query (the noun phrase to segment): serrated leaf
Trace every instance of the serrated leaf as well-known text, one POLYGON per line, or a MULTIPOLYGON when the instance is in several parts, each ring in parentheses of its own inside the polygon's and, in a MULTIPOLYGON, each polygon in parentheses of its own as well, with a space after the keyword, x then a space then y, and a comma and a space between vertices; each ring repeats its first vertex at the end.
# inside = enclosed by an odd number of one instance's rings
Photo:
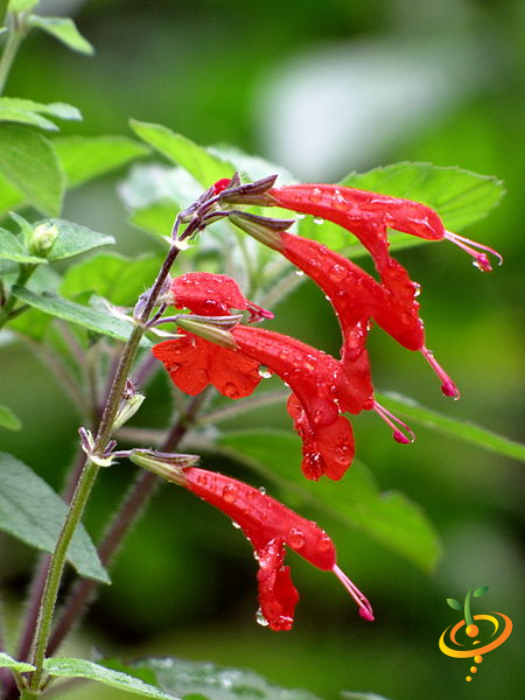
POLYGON ((525 445, 511 440, 469 422, 451 418, 424 407, 411 399, 397 394, 387 393, 389 394, 376 393, 377 400, 387 408, 395 413, 445 434, 454 436, 459 439, 495 453, 521 461, 525 461, 525 445))
POLYGON ((438 534, 420 507, 398 492, 381 492, 370 472, 360 463, 356 461, 344 479, 336 483, 323 478, 316 484, 315 491, 309 490, 295 481, 300 470, 301 444, 299 437, 283 431, 266 430, 222 434, 216 442, 222 452, 263 472, 269 478, 276 474, 296 493, 300 493, 306 501, 377 540, 385 546, 412 561, 425 570, 432 570, 439 556, 441 550, 438 534))
POLYGON ((210 663, 192 662, 174 658, 151 658, 143 659, 136 665, 140 668, 148 668, 154 670, 159 685, 168 692, 185 697, 203 697, 208 700, 321 700, 308 691, 297 689, 284 689, 271 683, 253 671, 223 667, 210 663))
POLYGON ((153 256, 131 259, 114 254, 101 254, 69 268, 64 277, 60 292, 65 296, 72 297, 86 291, 92 292, 108 299, 114 304, 124 306, 130 306, 138 300, 139 295, 152 285, 162 264, 162 258, 153 256))
POLYGON ((30 664, 24 662, 20 662, 14 659, 4 652, 0 652, 0 668, 10 668, 21 673, 28 672, 36 670, 35 667, 30 664))
POLYGON ((481 597, 485 595, 488 592, 489 588, 488 586, 484 586, 475 590, 473 594, 474 597, 481 597))
MULTIPOLYGON (((48 552, 53 550, 67 511, 67 506, 51 487, 25 464, 7 453, 0 453, 0 472, 2 476, 0 480, 0 529, 36 548, 48 552)), ((105 583, 109 583, 109 578, 99 559, 96 549, 84 528, 80 527, 72 540, 68 554, 68 560, 81 575, 105 583)))
POLYGON ((29 22, 32 27, 38 28, 48 33, 72 50, 81 53, 89 55, 94 54, 94 49, 90 42, 81 35, 73 20, 69 18, 57 17, 45 17, 38 15, 31 15, 29 22))
POLYGON ((4 405, 0 405, 0 427, 5 428, 11 430, 20 430, 21 426, 21 421, 14 413, 10 408, 4 405))
POLYGON ((56 131, 58 128, 54 123, 41 116, 43 114, 66 120, 79 120, 82 118, 78 109, 70 105, 63 103, 58 103, 44 104, 21 98, 4 97, 0 97, 0 121, 11 121, 32 124, 50 130, 56 131))
POLYGON ((454 609, 457 610, 461 611, 462 607, 460 603, 456 600, 451 598, 447 598, 446 601, 449 606, 454 609))
MULTIPOLYGON (((70 301, 50 292, 44 292, 40 294, 36 294, 25 288, 14 286, 12 292, 18 299, 47 314, 81 326, 93 332, 126 341, 133 330, 133 324, 124 320, 111 315, 109 311, 105 312, 70 301)), ((144 337, 141 342, 142 347, 150 347, 151 343, 144 337)))
POLYGON ((54 244, 47 256, 48 260, 53 261, 66 259, 84 253, 102 246, 111 245, 115 244, 115 240, 112 236, 96 232, 82 225, 67 220, 55 218, 50 218, 37 221, 33 224, 33 228, 43 225, 56 227, 58 235, 54 244))
POLYGON ((31 264, 46 264, 48 260, 35 256, 31 255, 27 252, 25 247, 19 239, 13 235, 10 231, 0 228, 0 259, 10 260, 18 263, 31 264))
POLYGON ((131 120, 130 125, 137 135, 173 162, 185 168, 203 187, 207 188, 220 179, 232 176, 235 170, 235 166, 227 160, 223 159, 187 138, 170 130, 166 127, 159 125, 131 120))
POLYGON ((64 175, 55 152, 49 140, 40 133, 26 127, 14 125, 0 124, 0 170, 7 179, 24 195, 28 202, 44 214, 52 216, 60 212, 64 190, 64 175))
POLYGON ((144 682, 138 678, 120 671, 116 671, 96 663, 84 659, 66 658, 49 658, 44 663, 44 668, 52 677, 81 678, 98 682, 114 688, 145 697, 161 700, 178 700, 175 696, 167 693, 155 686, 144 682))
POLYGON ((58 158, 65 173, 69 187, 77 186, 87 181, 111 171, 128 163, 135 159, 149 154, 149 149, 145 146, 128 138, 119 136, 109 136, 87 137, 72 136, 56 138, 54 144, 58 158))

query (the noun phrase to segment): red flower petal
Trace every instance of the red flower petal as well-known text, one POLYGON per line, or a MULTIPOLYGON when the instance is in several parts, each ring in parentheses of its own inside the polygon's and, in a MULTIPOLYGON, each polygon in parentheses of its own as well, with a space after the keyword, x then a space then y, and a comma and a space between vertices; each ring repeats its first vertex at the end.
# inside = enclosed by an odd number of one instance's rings
POLYGON ((214 385, 220 393, 229 398, 236 399, 248 396, 254 391, 261 379, 258 362, 234 350, 217 346, 192 334, 184 332, 182 338, 165 341, 154 346, 152 350, 155 357, 163 362, 172 380, 180 390, 190 395, 196 395, 210 384, 214 385))
POLYGON ((203 272, 184 274, 173 279, 171 283, 171 290, 174 306, 181 309, 186 308, 195 314, 212 316, 229 314, 232 309, 247 310, 249 302, 244 296, 237 282, 229 276, 203 272))
POLYGON ((276 631, 289 630, 293 627, 295 607, 299 599, 299 594, 292 581, 289 566, 283 566, 285 554, 284 542, 279 537, 269 541, 267 545, 258 551, 257 556, 260 568, 257 575, 259 590, 259 600, 261 612, 272 630, 276 631))

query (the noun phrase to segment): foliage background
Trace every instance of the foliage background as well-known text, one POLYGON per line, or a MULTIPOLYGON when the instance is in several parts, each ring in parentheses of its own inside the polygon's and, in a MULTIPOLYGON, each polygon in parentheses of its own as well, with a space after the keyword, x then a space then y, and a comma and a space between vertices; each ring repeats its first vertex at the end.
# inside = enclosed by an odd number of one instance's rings
MULTIPOLYGON (((425 404, 520 440, 523 410, 523 336, 522 215, 520 207, 520 136, 523 120, 523 4, 515 0, 500 2, 465 0, 434 2, 339 0, 248 3, 243 0, 149 1, 42 2, 54 14, 69 10, 98 52, 92 59, 70 54, 42 34, 27 39, 5 92, 43 102, 66 101, 82 109, 84 123, 64 126, 63 133, 129 133, 128 117, 161 123, 203 144, 229 142, 283 164, 302 179, 336 180, 348 172, 406 159, 458 166, 505 179, 508 194, 500 208, 468 234, 495 246, 505 256, 505 266, 489 277, 479 274, 453 246, 425 246, 399 256, 423 287, 422 308, 430 344, 463 391, 460 403, 445 402, 426 365, 376 332, 371 345, 376 387, 401 392, 425 404)), ((286 686, 306 687, 327 700, 335 699, 342 690, 371 691, 396 700, 450 697, 518 697, 523 636, 522 474, 518 464, 418 427, 418 441, 407 449, 396 445, 372 416, 354 420, 360 459, 372 469, 383 489, 401 489, 427 511, 443 539, 443 557, 430 577, 372 541, 323 516, 322 523, 338 543, 340 563, 372 599, 378 617, 375 625, 361 625, 345 593, 334 580, 293 561, 301 599, 294 632, 278 635, 254 625, 255 576, 249 548, 221 516, 180 491, 164 487, 129 540, 114 571, 114 586, 102 593, 70 651, 95 645, 105 654, 133 658, 154 652, 251 668, 286 686), (465 684, 463 663, 443 656, 437 648, 438 636, 455 618, 444 598, 461 598, 473 582, 491 587, 485 603, 512 616, 516 629, 505 646, 489 654, 472 684, 465 684)), ((74 450, 78 420, 68 400, 22 345, 0 347, 0 389, 35 441, 2 431, 0 446, 35 467, 53 486, 59 486, 74 450)), ((118 237, 121 252, 156 250, 154 240, 129 226, 115 187, 122 174, 74 191, 67 202, 64 216, 118 237)), ((305 284, 278 308, 278 328, 329 351, 338 349, 338 330, 321 294, 305 284)), ((95 536, 130 479, 130 465, 122 465, 101 478, 87 521, 95 536)), ((22 600, 34 554, 0 537, 1 574, 14 601, 22 600)), ((159 401, 148 422, 162 422, 166 388, 161 377, 149 393, 159 401)), ((250 479, 239 467, 215 460, 206 465, 250 479)), ((289 430, 284 410, 263 417, 289 430)), ((100 698, 110 697, 110 691, 96 689, 100 698)))

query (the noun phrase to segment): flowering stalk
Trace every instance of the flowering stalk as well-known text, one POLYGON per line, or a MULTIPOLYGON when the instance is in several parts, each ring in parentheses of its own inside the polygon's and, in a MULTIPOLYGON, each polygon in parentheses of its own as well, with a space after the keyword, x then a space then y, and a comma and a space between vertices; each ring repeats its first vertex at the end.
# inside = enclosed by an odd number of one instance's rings
MULTIPOLYGON (((31 660, 36 669, 30 677, 26 694, 27 698, 35 697, 39 694, 44 672, 43 667, 57 598, 70 542, 80 522, 100 467, 111 463, 111 456, 107 453, 113 448, 110 440, 130 371, 142 338, 148 327, 147 321, 166 282, 169 272, 183 245, 184 240, 201 228, 201 218, 199 209, 192 218, 187 211, 193 212, 193 207, 178 215, 174 227, 174 242, 151 289, 140 298, 135 308, 135 325, 127 342, 124 347, 102 415, 96 436, 92 438, 85 430, 83 434, 83 441, 88 457, 77 484, 49 566, 34 636, 34 647, 31 660), (189 216, 189 223, 183 234, 178 235, 179 224, 189 216)), ((213 192, 209 191, 199 199, 201 204, 206 195, 211 196, 213 192)))

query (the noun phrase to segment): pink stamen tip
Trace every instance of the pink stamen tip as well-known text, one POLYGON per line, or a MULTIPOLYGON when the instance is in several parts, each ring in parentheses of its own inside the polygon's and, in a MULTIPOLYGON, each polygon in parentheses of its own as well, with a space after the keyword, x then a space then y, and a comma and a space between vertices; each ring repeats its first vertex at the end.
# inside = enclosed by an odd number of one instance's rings
POLYGON ((374 616, 371 604, 365 596, 336 564, 334 564, 332 571, 338 578, 357 604, 359 608, 359 613, 361 617, 368 621, 374 621, 374 616))
POLYGON ((374 399, 373 408, 383 421, 392 428, 394 440, 401 444, 410 444, 414 442, 415 438, 415 434, 410 427, 376 401, 374 399))
POLYGON ((435 359, 432 351, 424 346, 420 349, 423 355, 442 382, 442 388, 441 386, 442 393, 446 396, 457 400, 461 397, 461 393, 455 384, 449 376, 435 359))
POLYGON ((249 302, 248 309, 250 316, 248 320, 249 323, 259 322, 265 319, 270 320, 274 319, 274 314, 270 311, 263 308, 257 305, 252 302, 249 302))
POLYGON ((454 233, 445 230, 445 238, 446 238, 464 250, 474 258, 474 265, 484 272, 489 272, 493 270, 489 258, 485 253, 478 251, 485 251, 495 256, 498 260, 498 265, 503 264, 503 258, 498 252, 491 248, 454 233))

